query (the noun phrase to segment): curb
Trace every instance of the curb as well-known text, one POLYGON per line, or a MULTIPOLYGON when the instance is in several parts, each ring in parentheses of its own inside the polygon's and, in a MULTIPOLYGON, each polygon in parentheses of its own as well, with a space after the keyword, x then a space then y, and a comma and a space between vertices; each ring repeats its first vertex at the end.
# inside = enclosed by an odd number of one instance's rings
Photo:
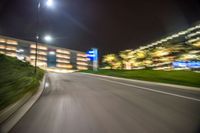
POLYGON ((185 86, 181 85, 170 84, 164 83, 155 82, 147 81, 139 80, 131 79, 116 77, 104 75, 94 74, 90 73, 86 73, 80 72, 82 74, 90 75, 100 77, 108 78, 112 79, 116 79, 121 80, 134 82, 143 83, 158 85, 164 86, 177 88, 180 89, 194 91, 199 91, 200 93, 200 88, 194 87, 185 86))
POLYGON ((4 119, 0 126, 0 133, 8 133, 15 125, 26 113, 34 104, 39 98, 40 97, 42 93, 45 88, 46 77, 47 75, 46 73, 43 78, 39 87, 39 88, 35 94, 31 96, 31 94, 29 93, 27 94, 21 99, 17 102, 15 104, 11 105, 13 107, 8 107, 5 112, 4 114, 5 116, 3 117, 4 119), (11 110, 15 109, 14 110, 14 111, 11 110), (11 112, 13 113, 10 113, 11 112))

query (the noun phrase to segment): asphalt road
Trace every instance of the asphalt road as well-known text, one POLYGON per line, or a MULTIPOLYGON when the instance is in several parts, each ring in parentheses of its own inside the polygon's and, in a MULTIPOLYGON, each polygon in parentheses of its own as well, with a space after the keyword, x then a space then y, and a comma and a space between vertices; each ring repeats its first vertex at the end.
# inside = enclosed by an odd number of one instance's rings
POLYGON ((196 133, 200 132, 200 93, 198 92, 184 90, 171 87, 127 81, 93 76, 78 73, 62 74, 50 73, 46 87, 41 97, 34 105, 16 125, 10 132, 13 133, 196 133))

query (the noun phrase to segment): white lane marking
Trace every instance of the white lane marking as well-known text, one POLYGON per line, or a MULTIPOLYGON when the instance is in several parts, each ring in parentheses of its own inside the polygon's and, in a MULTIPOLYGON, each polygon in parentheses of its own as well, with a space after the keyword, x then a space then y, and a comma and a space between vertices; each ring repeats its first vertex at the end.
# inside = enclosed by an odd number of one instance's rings
POLYGON ((191 100, 200 102, 200 99, 190 97, 177 94, 166 92, 153 89, 145 87, 134 85, 120 82, 116 81, 108 80, 109 79, 96 78, 98 79, 106 81, 113 83, 115 83, 127 86, 132 87, 140 88, 141 89, 154 92, 164 94, 178 97, 191 100))

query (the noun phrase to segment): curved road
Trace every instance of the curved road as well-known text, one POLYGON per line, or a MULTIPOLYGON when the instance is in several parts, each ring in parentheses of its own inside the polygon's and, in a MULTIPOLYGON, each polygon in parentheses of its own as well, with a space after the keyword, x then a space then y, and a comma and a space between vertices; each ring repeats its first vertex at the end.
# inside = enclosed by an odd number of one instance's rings
POLYGON ((16 125, 9 133, 196 133, 200 132, 200 93, 198 92, 190 91, 153 84, 128 81, 116 79, 104 78, 78 73, 61 74, 51 73, 48 76, 48 83, 46 83, 46 87, 41 97, 34 105, 16 125))

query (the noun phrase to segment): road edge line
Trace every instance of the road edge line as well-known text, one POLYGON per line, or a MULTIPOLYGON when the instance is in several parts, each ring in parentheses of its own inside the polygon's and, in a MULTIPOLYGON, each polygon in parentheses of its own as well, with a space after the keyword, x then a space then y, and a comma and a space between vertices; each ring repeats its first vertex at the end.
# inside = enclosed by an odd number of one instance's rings
POLYGON ((186 96, 173 93, 162 91, 146 87, 135 85, 130 84, 116 81, 114 81, 106 79, 99 78, 97 79, 105 81, 118 84, 126 86, 138 88, 143 90, 148 91, 154 92, 167 95, 173 96, 186 99, 200 102, 200 99, 195 98, 186 96))

